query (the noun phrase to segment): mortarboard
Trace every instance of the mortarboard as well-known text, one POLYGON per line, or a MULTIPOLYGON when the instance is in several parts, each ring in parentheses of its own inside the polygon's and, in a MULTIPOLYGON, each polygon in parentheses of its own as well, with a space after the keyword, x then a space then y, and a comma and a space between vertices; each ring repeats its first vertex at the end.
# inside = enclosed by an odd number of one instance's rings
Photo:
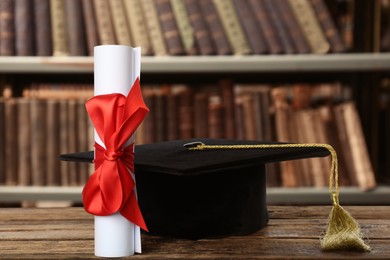
MULTIPOLYGON (((319 144, 297 144, 217 139, 191 139, 140 145, 135 146, 135 157, 134 161, 139 205, 150 233, 152 234, 180 238, 195 239, 236 235, 242 235, 254 233, 268 223, 268 215, 266 203, 266 180, 265 163, 316 157, 323 157, 335 153, 331 146, 319 144)), ((59 156, 61 160, 93 162, 93 152, 85 152, 63 155, 59 156)), ((336 191, 332 191, 334 206, 332 214, 337 213, 336 218, 346 218, 350 215, 342 210, 338 203, 338 189, 336 181, 336 191)), ((339 233, 339 226, 343 224, 330 220, 339 224, 335 229, 329 224, 327 233, 339 233)), ((332 171, 336 170, 337 179, 337 159, 332 165, 332 171)), ((361 232, 356 222, 347 224, 348 228, 353 224, 357 226, 357 233, 361 232)), ((336 238, 336 245, 322 247, 333 249, 339 246, 336 238)), ((331 190, 334 185, 331 175, 331 190)), ((365 245, 360 248, 370 249, 365 245)), ((348 245, 356 248, 360 246, 348 245)))

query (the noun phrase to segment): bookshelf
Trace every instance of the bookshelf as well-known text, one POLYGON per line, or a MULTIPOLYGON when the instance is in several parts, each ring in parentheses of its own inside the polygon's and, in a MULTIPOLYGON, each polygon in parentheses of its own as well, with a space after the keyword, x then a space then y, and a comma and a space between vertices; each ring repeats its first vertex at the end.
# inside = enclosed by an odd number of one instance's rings
MULTIPOLYGON (((142 74, 155 73, 235 73, 276 72, 278 73, 287 72, 317 72, 317 73, 333 71, 334 72, 355 72, 364 71, 371 72, 390 71, 390 53, 362 53, 354 54, 337 54, 317 55, 313 54, 291 55, 264 55, 242 56, 185 56, 149 57, 147 56, 142 58, 142 74)), ((93 73, 93 57, 0 57, 0 73, 58 73, 62 74, 69 73, 93 73)))
MULTIPOLYGON (((380 1, 359 1, 349 0, 344 2, 327 1, 334 19, 346 45, 337 51, 337 45, 330 38, 331 47, 326 54, 316 54, 315 48, 305 52, 297 49, 296 54, 266 54, 240 55, 247 52, 233 49, 225 53, 220 53, 221 48, 216 48, 212 54, 197 50, 196 57, 190 48, 177 54, 189 56, 176 56, 168 50, 162 51, 158 49, 167 39, 160 38, 160 44, 137 44, 143 46, 149 46, 150 50, 142 58, 142 83, 147 84, 165 83, 180 84, 215 83, 222 79, 230 79, 239 84, 254 83, 274 83, 278 84, 301 83, 319 83, 336 81, 351 86, 355 92, 353 97, 361 114, 366 141, 370 147, 370 157, 378 163, 379 142, 377 139, 379 116, 375 115, 377 104, 371 104, 377 98, 382 79, 390 78, 390 54, 386 48, 379 48, 378 24, 379 20, 375 13, 380 1), (153 53, 158 56, 147 56, 153 53)), ((16 48, 19 39, 23 39, 20 34, 12 39, 4 30, 5 50, 11 50, 15 46, 15 51, 1 55, 71 55, 67 56, 0 56, 0 77, 18 83, 14 86, 26 84, 56 81, 91 83, 93 79, 93 57, 72 55, 91 55, 92 46, 99 44, 124 44, 119 41, 99 39, 99 33, 111 28, 106 28, 98 21, 93 21, 96 31, 92 41, 79 38, 84 33, 80 29, 84 29, 85 36, 90 36, 86 30, 88 26, 79 26, 82 22, 69 23, 69 31, 59 25, 69 22, 70 17, 65 17, 63 11, 67 14, 78 13, 78 19, 85 19, 85 23, 92 21, 93 14, 81 14, 71 9, 76 8, 90 11, 100 7, 98 14, 108 13, 110 8, 104 8, 91 0, 83 1, 83 6, 73 7, 65 5, 65 0, 52 1, 64 5, 54 10, 45 9, 46 15, 38 15, 34 19, 43 18, 47 19, 38 22, 48 27, 38 27, 33 29, 50 28, 50 19, 53 19, 53 35, 44 34, 47 45, 57 40, 62 42, 46 48, 44 53, 38 51, 38 45, 34 53, 32 46, 28 46, 29 41, 23 40, 18 43, 26 43, 25 47, 31 47, 31 52, 25 54, 16 48), (81 54, 71 48, 62 48, 72 46, 63 35, 74 36, 72 42, 85 51, 81 54), (59 14, 52 17, 46 16, 52 12, 59 14), (60 22, 55 19, 62 15, 60 22)), ((0 186, 0 202, 15 202, 25 200, 67 200, 81 202, 81 187, 39 186, 0 186)), ((268 192, 268 198, 271 203, 329 203, 328 188, 304 188, 271 188, 268 192)), ((379 187, 368 192, 352 187, 341 188, 342 203, 355 204, 390 204, 390 186, 381 182, 379 187)), ((150 34, 155 36, 163 22, 153 14, 155 26, 145 23, 144 29, 139 29, 139 34, 150 34)), ((322 33, 332 35, 332 28, 323 15, 318 15, 318 22, 322 23, 322 33)), ((8 28, 17 31, 20 25, 32 26, 27 22, 15 18, 14 28, 8 28)), ((139 1, 138 16, 145 11, 143 5, 157 1, 139 1)), ((131 14, 130 19, 136 17, 138 21, 129 20, 129 28, 144 20, 131 14)), ((207 30, 226 31, 221 26, 218 30, 208 23, 207 30)), ((291 53, 286 50, 273 52, 271 47, 266 53, 291 53)), ((240 21, 238 26, 250 31, 245 22, 240 21)), ((15 90, 15 98, 22 95, 21 88, 15 90)), ((263 22, 254 17, 255 24, 262 26, 263 22)), ((42 1, 42 7, 48 7, 49 1, 42 1)), ((37 37, 31 34, 25 36, 32 40, 37 37)), ((250 44, 254 53, 264 53, 255 50, 254 45, 250 44)), ((308 28, 298 24, 297 30, 308 28)), ((143 15, 150 16, 150 7, 143 15)), ((16 9, 20 10, 24 6, 19 5, 16 9)), ((383 177, 390 179, 383 171, 383 177)), ((389 153, 389 146, 384 150, 389 153)), ((295 20, 294 15, 288 19, 295 20)), ((232 1, 242 4, 243 1, 232 1)), ((383 14, 384 20, 389 19, 383 14)), ((227 39, 232 43, 236 40, 227 39)), ((194 37, 194 41, 201 40, 194 37)), ((199 6, 199 11, 204 7, 199 6)), ((247 40, 251 37, 244 36, 247 40)))
MULTIPOLYGON (((145 78, 150 74, 181 73, 201 74, 206 73, 222 73, 222 75, 232 73, 239 73, 251 74, 273 72, 278 74, 289 73, 310 73, 321 74, 331 72, 356 74, 360 72, 377 73, 390 73, 390 53, 361 53, 361 54, 295 55, 234 56, 194 56, 172 57, 142 57, 142 72, 145 78)), ((93 73, 93 57, 0 57, 0 74, 46 74, 64 74, 62 75, 84 74, 88 75, 93 73)), ((0 186, 0 202, 17 202, 25 200, 64 200, 80 203, 82 187, 61 187, 52 186, 46 187, 0 186)), ((325 204, 329 202, 329 193, 327 188, 318 188, 301 187, 297 188, 268 188, 268 203, 281 204, 285 203, 298 204, 325 204)), ((378 204, 390 204, 390 186, 380 186, 371 191, 363 191, 356 187, 341 187, 341 198, 344 204, 370 204, 374 202, 378 204)))

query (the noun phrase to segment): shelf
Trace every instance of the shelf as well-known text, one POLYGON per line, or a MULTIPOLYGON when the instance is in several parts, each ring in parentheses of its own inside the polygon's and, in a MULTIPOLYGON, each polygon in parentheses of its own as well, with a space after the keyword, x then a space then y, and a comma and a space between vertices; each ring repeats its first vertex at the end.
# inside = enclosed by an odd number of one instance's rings
MULTIPOLYGON (((19 202, 24 200, 28 201, 41 200, 51 200, 49 201, 60 200, 77 202, 81 202, 81 197, 82 187, 26 187, 18 186, 14 187, 4 186, 0 186, 0 202, 19 202)), ((328 188, 267 188, 267 200, 269 204, 327 204, 331 203, 328 188)), ((370 191, 364 192, 357 188, 353 187, 344 187, 340 188, 340 203, 343 205, 351 204, 358 205, 371 205, 375 204, 382 205, 390 205, 390 187, 382 186, 370 191)))
MULTIPOLYGON (((331 71, 335 72, 354 71, 386 71, 390 70, 390 53, 379 53, 377 54, 369 53, 357 54, 338 54, 316 55, 312 54, 300 55, 274 55, 230 56, 188 56, 142 57, 142 73, 218 73, 241 72, 245 73, 264 72, 324 72, 331 71)), ((0 73, 93 73, 93 57, 0 57, 0 73)))

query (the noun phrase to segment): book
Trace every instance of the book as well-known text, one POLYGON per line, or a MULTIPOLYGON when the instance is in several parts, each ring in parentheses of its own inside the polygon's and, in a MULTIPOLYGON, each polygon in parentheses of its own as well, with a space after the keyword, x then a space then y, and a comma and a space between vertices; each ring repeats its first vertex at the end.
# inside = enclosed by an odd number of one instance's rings
POLYGON ((239 19, 241 23, 247 39, 253 54, 264 54, 268 52, 268 47, 266 41, 258 24, 255 17, 252 9, 248 1, 237 0, 233 0, 234 5, 239 19))
POLYGON ((221 94, 222 102, 224 110, 223 116, 224 115, 224 133, 225 138, 230 139, 235 139, 236 137, 236 133, 235 120, 236 120, 234 104, 234 85, 232 81, 228 80, 222 80, 219 82, 219 86, 221 94))
POLYGON ((274 0, 273 3, 274 1, 275 8, 279 9, 280 17, 287 29, 287 30, 298 53, 302 54, 311 52, 311 50, 308 44, 300 26, 292 10, 290 5, 284 0, 274 0))
MULTIPOLYGON (((286 129, 292 129, 288 122, 292 121, 292 111, 290 107, 286 101, 286 89, 282 87, 276 87, 271 90, 273 105, 275 112, 275 124, 276 140, 280 142, 291 142, 290 133, 292 131, 286 131, 286 129)), ((280 162, 281 176, 282 187, 298 187, 298 181, 295 164, 291 161, 280 162)))
POLYGON ((167 138, 167 97, 169 90, 169 86, 165 85, 161 85, 161 86, 155 88, 155 112, 154 110, 155 116, 155 142, 161 142, 166 140, 167 138))
POLYGON ((250 7, 253 11, 258 25, 260 28, 261 32, 264 37, 266 41, 268 46, 268 50, 270 54, 280 54, 284 51, 276 33, 276 30, 272 23, 271 18, 265 6, 265 2, 256 0, 249 0, 250 7))
POLYGON ((15 23, 15 54, 18 56, 34 56, 34 40, 33 33, 34 33, 32 25, 33 25, 33 6, 32 0, 15 0, 14 6, 15 10, 14 11, 15 23))
POLYGON ((194 55, 198 52, 197 51, 195 44, 195 36, 193 28, 190 23, 189 16, 187 12, 185 2, 181 0, 170 0, 170 1, 177 26, 187 55, 194 55))
POLYGON ((60 111, 59 100, 55 99, 45 99, 47 113, 46 118, 46 174, 46 186, 57 186, 61 184, 60 163, 56 155, 60 154, 60 131, 61 131, 59 122, 60 118, 60 111))
POLYGON ((342 107, 346 130, 348 135, 348 141, 349 147, 352 157, 353 162, 352 164, 355 169, 356 177, 359 187, 364 190, 370 190, 375 188, 376 184, 375 175, 371 163, 361 124, 360 119, 355 106, 353 102, 346 102, 341 105, 342 107))
POLYGON ((159 20, 157 13, 155 4, 154 4, 153 0, 140 0, 142 9, 144 16, 146 24, 146 27, 149 33, 149 38, 151 42, 153 49, 154 54, 157 56, 163 56, 168 55, 167 47, 165 43, 159 20))
POLYGON ((14 6, 15 2, 12 0, 4 0, 0 2, 0 56, 15 56, 15 47, 14 44, 15 38, 14 11, 14 6))
POLYGON ((17 175, 18 171, 17 170, 17 131, 18 127, 17 122, 17 103, 15 98, 6 98, 5 103, 5 130, 5 185, 17 185, 17 180, 18 182, 17 175))
POLYGON ((233 4, 231 0, 213 0, 213 4, 214 3, 221 21, 230 43, 233 49, 233 53, 237 55, 242 55, 252 53, 250 48, 243 30, 241 25, 239 21, 233 4))
POLYGON ((209 137, 209 128, 210 130, 209 124, 211 119, 209 113, 209 94, 204 91, 197 91, 194 95, 194 135, 198 138, 205 138, 209 137))
POLYGON ((132 46, 132 41, 130 32, 128 27, 127 20, 124 7, 124 3, 120 0, 111 0, 109 1, 108 1, 110 8, 111 13, 111 17, 113 21, 113 25, 115 33, 117 39, 117 43, 121 45, 132 46))
POLYGON ((81 0, 67 0, 63 3, 65 3, 65 14, 67 26, 66 25, 67 31, 67 37, 68 41, 69 55, 74 56, 84 56, 87 54, 86 47, 85 42, 86 44, 85 37, 85 27, 83 18, 82 5, 81 0))
POLYGON ((153 52, 151 41, 148 34, 147 29, 145 18, 143 14, 141 3, 142 0, 123 0, 124 5, 127 18, 128 27, 131 34, 131 38, 133 42, 135 47, 140 46, 142 55, 151 55, 153 52))
POLYGON ((287 54, 291 54, 296 53, 296 50, 289 33, 288 32, 288 28, 287 26, 281 18, 282 14, 278 7, 278 3, 273 0, 263 0, 263 3, 266 10, 269 16, 270 20, 270 21, 273 25, 273 27, 277 36, 283 51, 283 53, 287 54))
POLYGON ((32 158, 31 149, 31 144, 30 113, 30 101, 25 98, 16 98, 17 108, 17 125, 20 127, 17 127, 17 142, 16 140, 18 158, 17 156, 17 171, 18 185, 24 186, 28 186, 32 184, 31 165, 31 156, 32 158))
MULTIPOLYGON (((77 122, 77 140, 78 138, 77 147, 77 151, 88 151, 90 146, 89 147, 89 142, 88 121, 89 117, 85 107, 86 100, 81 98, 76 100, 77 112, 78 119, 77 122)), ((79 171, 78 182, 79 185, 85 185, 88 180, 89 176, 89 168, 88 164, 83 163, 79 163, 78 166, 79 171)))
POLYGON ((208 98, 208 128, 209 126, 208 137, 211 138, 225 138, 224 128, 225 128, 223 120, 224 116, 223 109, 224 109, 221 98, 219 95, 215 94, 211 94, 208 98))
POLYGON ((179 127, 180 139, 190 139, 194 137, 193 112, 194 109, 193 104, 193 91, 190 86, 184 85, 178 85, 180 86, 176 86, 176 88, 181 88, 177 90, 179 93, 179 108, 178 106, 179 114, 179 127))
MULTIPOLYGON (((6 141, 5 132, 5 127, 0 127, 0 185, 4 185, 5 183, 5 177, 6 179, 5 172, 6 168, 5 166, 6 162, 5 145, 6 141)), ((5 114, 5 98, 1 97, 0 98, 0 124, 1 126, 5 126, 6 119, 5 114)))
POLYGON ((46 160, 47 162, 46 145, 47 132, 46 123, 46 116, 47 110, 45 101, 41 99, 30 99, 30 109, 31 145, 31 167, 32 185, 37 186, 42 186, 46 185, 47 171, 46 172, 47 167, 46 160))
POLYGON ((324 1, 322 0, 310 0, 319 22, 328 41, 330 45, 330 51, 336 53, 345 52, 346 48, 337 29, 324 1))
POLYGON ((229 55, 233 52, 228 38, 224 29, 220 18, 214 4, 213 4, 212 0, 203 0, 199 2, 199 4, 203 15, 207 24, 209 32, 213 41, 216 51, 217 55, 229 55))
POLYGON ((113 25, 111 16, 110 12, 110 8, 109 4, 107 0, 95 0, 94 3, 93 1, 94 5, 95 14, 97 25, 99 39, 99 43, 103 45, 108 45, 117 43, 113 25))
POLYGON ((142 91, 145 104, 146 104, 150 111, 146 116, 141 124, 143 129, 143 140, 140 142, 147 144, 155 142, 155 110, 156 112, 155 105, 155 98, 154 87, 147 85, 148 86, 143 86, 142 91))
MULTIPOLYGON (((68 142, 71 138, 75 138, 70 136, 68 128, 68 104, 67 100, 63 99, 60 100, 59 101, 59 121, 60 137, 59 135, 60 141, 59 139, 60 154, 64 154, 69 153, 74 151, 69 150, 68 146, 68 142)), ((60 161, 60 172, 61 186, 70 186, 70 170, 71 168, 69 163, 68 162, 60 161)))
POLYGON ((179 115, 178 111, 179 103, 179 94, 177 91, 177 89, 171 86, 169 94, 167 96, 167 140, 177 140, 180 138, 179 135, 179 131, 178 127, 179 123, 179 115))
POLYGON ((205 3, 204 1, 188 0, 184 1, 191 26, 192 26, 196 44, 198 51, 200 55, 210 55, 215 54, 215 49, 211 37, 209 30, 206 23, 206 19, 204 19, 204 14, 202 13, 201 4, 202 2, 205 3))
POLYGON ((85 29, 86 44, 89 56, 93 56, 94 52, 94 47, 99 44, 98 36, 97 25, 93 3, 93 0, 82 0, 81 3, 82 3, 83 17, 84 21, 85 29))
MULTIPOLYGON (((78 116, 77 101, 74 99, 71 99, 67 100, 68 115, 67 128, 68 135, 67 146, 68 151, 77 151, 78 147, 78 127, 77 129, 78 116)), ((73 162, 68 165, 69 184, 71 186, 78 186, 79 184, 79 167, 78 163, 74 162, 73 162)))
POLYGON ((166 44, 167 50, 170 55, 181 55, 185 54, 184 46, 183 45, 177 25, 173 12, 172 7, 169 0, 154 0, 156 9, 160 24, 160 27, 166 44))
POLYGON ((64 56, 69 55, 68 39, 67 30, 67 23, 65 11, 65 4, 64 0, 51 0, 50 3, 51 18, 52 40, 53 52, 53 56, 64 56))
POLYGON ((33 13, 34 11, 34 24, 35 39, 36 56, 49 56, 53 54, 52 45, 51 23, 50 8, 50 0, 34 0, 33 5, 34 3, 33 13))
POLYGON ((309 1, 310 0, 290 0, 288 1, 295 15, 309 45, 313 53, 327 53, 330 49, 330 45, 325 36, 314 11, 309 1))

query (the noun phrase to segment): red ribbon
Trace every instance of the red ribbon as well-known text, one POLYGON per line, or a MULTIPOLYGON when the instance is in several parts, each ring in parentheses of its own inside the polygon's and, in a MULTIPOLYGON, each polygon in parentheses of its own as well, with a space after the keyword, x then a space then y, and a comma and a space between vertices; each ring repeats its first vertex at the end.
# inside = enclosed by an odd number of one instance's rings
POLYGON ((134 172, 134 144, 125 146, 129 139, 141 123, 148 112, 149 111, 143 100, 138 77, 137 78, 127 97, 118 93, 96 96, 87 101, 86 106, 88 112, 98 135, 103 142, 106 148, 95 143, 95 172, 91 175, 82 192, 84 207, 88 213, 99 216, 104 216, 111 215, 118 212, 127 219, 147 231, 147 228, 137 202, 135 191, 135 182, 129 171, 134 172))

